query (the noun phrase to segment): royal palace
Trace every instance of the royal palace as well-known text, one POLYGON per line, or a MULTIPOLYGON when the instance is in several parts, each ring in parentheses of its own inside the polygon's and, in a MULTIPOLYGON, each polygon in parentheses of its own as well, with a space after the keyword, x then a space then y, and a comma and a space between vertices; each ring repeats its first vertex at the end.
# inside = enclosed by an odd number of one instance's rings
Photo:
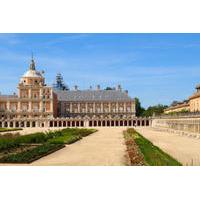
POLYGON ((120 85, 115 88, 111 88, 101 89, 99 85, 94 89, 90 88, 87 90, 79 90, 78 86, 76 86, 71 90, 63 84, 61 74, 57 75, 56 83, 52 86, 47 86, 45 83, 44 73, 37 71, 34 60, 32 59, 28 70, 21 78, 18 85, 18 94, 8 95, 0 95, 0 127, 76 127, 99 126, 145 126, 149 125, 149 119, 141 119, 136 117, 135 106, 135 100, 128 95, 128 91, 123 91, 120 85))

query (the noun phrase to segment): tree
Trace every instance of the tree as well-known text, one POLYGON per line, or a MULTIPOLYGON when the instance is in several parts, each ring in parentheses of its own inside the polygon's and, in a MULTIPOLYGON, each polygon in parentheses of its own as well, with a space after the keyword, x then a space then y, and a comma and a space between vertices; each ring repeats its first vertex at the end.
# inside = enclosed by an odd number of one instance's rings
POLYGON ((107 87, 106 86, 105 90, 115 90, 115 88, 107 87))
POLYGON ((136 116, 138 116, 138 117, 143 115, 143 114, 145 110, 141 105, 139 98, 136 97, 135 100, 136 112, 136 116))
POLYGON ((143 112, 143 116, 148 117, 155 115, 153 114, 157 115, 161 115, 164 111, 164 108, 165 110, 168 106, 160 104, 154 106, 150 106, 143 112))

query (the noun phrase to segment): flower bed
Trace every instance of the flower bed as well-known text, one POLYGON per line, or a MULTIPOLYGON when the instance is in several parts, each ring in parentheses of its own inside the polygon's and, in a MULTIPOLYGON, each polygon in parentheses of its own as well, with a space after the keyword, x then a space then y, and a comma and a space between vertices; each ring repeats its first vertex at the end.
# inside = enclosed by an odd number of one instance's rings
POLYGON ((148 140, 138 133, 135 129, 131 128, 130 129, 126 129, 128 130, 124 132, 126 141, 127 149, 131 162, 132 165, 137 165, 137 163, 143 160, 143 164, 153 166, 179 166, 182 164, 180 163, 172 157, 153 144, 148 140), (134 163, 136 160, 136 164, 134 163), (142 155, 142 157, 139 156, 142 155), (133 159, 134 157, 135 159, 135 160, 133 159))

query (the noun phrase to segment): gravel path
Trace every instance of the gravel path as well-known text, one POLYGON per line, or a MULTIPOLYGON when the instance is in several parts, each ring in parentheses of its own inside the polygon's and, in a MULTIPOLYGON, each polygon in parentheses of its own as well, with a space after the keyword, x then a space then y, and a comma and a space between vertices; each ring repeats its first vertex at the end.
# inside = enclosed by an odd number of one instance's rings
POLYGON ((157 130, 150 127, 139 127, 137 128, 136 128, 138 132, 148 139, 155 145, 161 148, 161 149, 169 154, 175 158, 184 165, 200 165, 200 139, 191 138, 186 136, 181 136, 177 134, 170 133, 163 131, 161 132, 157 130))
POLYGON ((35 165, 44 166, 48 165, 52 166, 121 166, 126 164, 125 153, 126 149, 122 132, 125 128, 99 128, 99 131, 87 137, 83 138, 83 139, 56 152, 52 154, 42 158, 32 163, 31 165, 35 165))

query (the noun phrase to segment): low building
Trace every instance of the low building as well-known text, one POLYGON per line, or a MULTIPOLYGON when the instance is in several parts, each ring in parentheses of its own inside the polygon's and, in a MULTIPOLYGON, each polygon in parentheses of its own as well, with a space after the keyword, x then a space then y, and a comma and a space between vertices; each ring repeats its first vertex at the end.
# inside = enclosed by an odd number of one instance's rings
POLYGON ((55 90, 54 92, 57 94, 59 103, 58 106, 58 113, 59 117, 82 118, 126 118, 130 119, 135 117, 135 100, 129 96, 127 91, 123 91, 119 85, 116 89, 108 90, 101 90, 99 85, 96 90, 80 90, 76 86, 74 90, 55 90))
POLYGON ((168 114, 174 112, 184 112, 182 111, 191 112, 200 112, 200 85, 197 85, 196 88, 196 92, 186 100, 182 102, 176 102, 174 105, 174 103, 166 109, 164 111, 165 114, 168 114))
POLYGON ((188 102, 187 100, 182 102, 178 102, 174 104, 173 104, 169 107, 164 110, 164 113, 167 114, 175 112, 189 112, 190 110, 189 100, 188 102))
POLYGON ((193 95, 189 97, 190 111, 191 112, 199 112, 200 110, 200 85, 197 85, 196 87, 196 91, 193 95))

